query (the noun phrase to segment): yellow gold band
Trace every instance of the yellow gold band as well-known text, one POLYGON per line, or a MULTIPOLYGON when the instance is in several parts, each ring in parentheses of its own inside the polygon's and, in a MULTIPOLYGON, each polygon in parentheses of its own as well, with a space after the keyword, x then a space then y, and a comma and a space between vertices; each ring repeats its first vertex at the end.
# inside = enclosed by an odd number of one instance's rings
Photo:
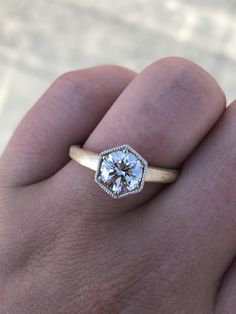
MULTIPOLYGON (((95 171, 97 170, 99 159, 99 154, 83 149, 81 147, 74 145, 73 144, 70 148, 69 156, 70 156, 72 160, 83 166, 95 171)), ((148 166, 146 171, 144 181, 146 182, 167 183, 171 183, 175 181, 177 179, 179 171, 178 170, 161 168, 156 167, 152 167, 148 166)))

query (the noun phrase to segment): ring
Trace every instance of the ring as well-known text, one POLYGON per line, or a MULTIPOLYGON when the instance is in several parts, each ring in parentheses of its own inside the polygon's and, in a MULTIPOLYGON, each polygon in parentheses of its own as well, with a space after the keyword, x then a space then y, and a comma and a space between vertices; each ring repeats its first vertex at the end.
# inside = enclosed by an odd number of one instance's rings
POLYGON ((71 145, 69 155, 72 160, 83 166, 96 171, 95 176, 95 182, 109 195, 114 198, 120 198, 140 192, 143 188, 145 182, 168 183, 172 183, 177 179, 179 171, 178 170, 153 167, 148 166, 148 162, 130 146, 126 144, 121 146, 109 149, 98 154, 81 148, 80 146, 75 145, 71 145))

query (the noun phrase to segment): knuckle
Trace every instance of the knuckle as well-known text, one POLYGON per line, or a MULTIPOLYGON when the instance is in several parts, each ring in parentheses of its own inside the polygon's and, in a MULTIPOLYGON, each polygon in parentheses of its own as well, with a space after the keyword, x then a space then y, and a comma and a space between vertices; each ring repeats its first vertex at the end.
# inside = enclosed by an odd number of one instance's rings
POLYGON ((72 104, 76 105, 80 102, 81 107, 88 107, 88 104, 94 103, 98 101, 98 99, 106 103, 106 96, 115 101, 117 96, 118 96, 134 76, 133 72, 122 67, 114 65, 105 65, 93 68, 67 72, 61 75, 57 78, 49 92, 49 97, 52 96, 52 102, 56 105, 58 109, 64 111, 65 105, 70 106, 72 104))
POLYGON ((88 94, 88 88, 89 90, 89 95, 94 89, 90 87, 91 83, 89 80, 85 79, 83 74, 81 70, 77 71, 67 72, 59 76, 54 83, 54 87, 58 89, 58 90, 62 90, 67 92, 71 94, 82 95, 88 94))
POLYGON ((145 79, 152 82, 161 82, 161 96, 162 102, 174 104, 176 106, 181 106, 187 102, 194 105, 194 106, 199 103, 199 99, 205 91, 206 89, 205 85, 202 81, 199 74, 196 70, 197 66, 193 65, 188 61, 184 59, 173 57, 170 57, 159 60, 147 68, 147 69, 144 73, 145 79))
POLYGON ((186 59, 178 57, 165 57, 167 58, 160 59, 157 63, 159 62, 161 66, 165 67, 163 68, 168 68, 168 73, 169 71, 170 76, 179 77, 177 76, 185 77, 186 75, 192 77, 196 79, 202 79, 210 77, 210 75, 198 65, 186 59))
POLYGON ((106 65, 98 67, 100 71, 105 71, 110 74, 110 75, 119 79, 125 80, 129 80, 128 81, 134 77, 135 73, 131 70, 128 69, 124 67, 119 65, 109 64, 107 65, 106 65))
POLYGON ((209 77, 207 73, 197 65, 185 59, 179 58, 168 58, 165 60, 163 60, 163 65, 168 68, 169 76, 175 84, 176 85, 192 93, 197 93, 200 89, 202 90, 206 90, 206 84, 205 84, 209 77))
POLYGON ((112 80, 117 80, 121 82, 123 81, 128 83, 134 76, 136 74, 133 71, 121 66, 112 64, 107 65, 97 66, 93 68, 79 70, 66 72, 61 75, 57 78, 55 83, 60 85, 60 86, 64 85, 68 85, 73 88, 83 87, 85 88, 89 86, 98 89, 104 87, 104 90, 108 86, 103 86, 103 82, 108 81, 108 82, 112 80))
POLYGON ((218 84, 212 76, 202 68, 198 65, 186 59, 177 57, 168 57, 160 60, 153 64, 156 69, 157 75, 163 75, 166 79, 166 83, 172 91, 175 96, 181 96, 186 98, 191 95, 191 100, 193 103, 193 96, 197 103, 207 105, 212 105, 220 107, 225 103, 225 96, 218 84))
POLYGON ((68 114, 68 110, 64 109, 73 106, 77 106, 78 102, 82 106, 86 106, 90 103, 94 102, 100 94, 102 92, 97 83, 93 80, 92 80, 87 76, 83 74, 83 69, 78 71, 65 73, 58 77, 54 83, 49 91, 48 96, 52 98, 52 102, 59 110, 68 114))

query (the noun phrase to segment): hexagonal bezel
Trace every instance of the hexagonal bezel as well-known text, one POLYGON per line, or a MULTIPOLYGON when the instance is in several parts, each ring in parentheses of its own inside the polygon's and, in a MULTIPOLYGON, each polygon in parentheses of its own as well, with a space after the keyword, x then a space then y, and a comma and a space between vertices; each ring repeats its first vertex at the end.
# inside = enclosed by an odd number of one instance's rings
POLYGON ((145 176, 148 165, 147 161, 133 149, 130 145, 126 144, 113 148, 107 150, 102 152, 99 154, 98 163, 97 169, 95 175, 95 181, 107 194, 116 199, 125 197, 140 192, 143 188, 144 186, 145 176), (101 164, 104 156, 109 155, 107 154, 117 151, 122 150, 126 149, 130 152, 136 156, 143 165, 144 169, 143 168, 143 173, 139 188, 135 190, 125 193, 118 195, 109 190, 98 178, 99 177, 101 164))

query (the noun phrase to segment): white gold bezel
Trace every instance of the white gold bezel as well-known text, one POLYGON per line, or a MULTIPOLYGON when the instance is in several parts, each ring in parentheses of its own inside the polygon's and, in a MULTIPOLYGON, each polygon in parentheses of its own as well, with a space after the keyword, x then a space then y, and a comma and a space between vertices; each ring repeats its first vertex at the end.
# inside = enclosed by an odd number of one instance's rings
POLYGON ((144 186, 145 176, 148 165, 147 161, 133 149, 130 145, 126 144, 120 146, 106 150, 100 153, 99 155, 97 169, 95 175, 95 181, 107 194, 116 199, 122 198, 130 195, 138 193, 142 190, 144 186), (141 180, 138 188, 132 191, 131 191, 118 195, 109 189, 99 180, 100 170, 101 164, 104 156, 109 155, 107 154, 117 151, 122 150, 126 149, 137 157, 142 164, 143 166, 143 171, 142 178, 141 180))

